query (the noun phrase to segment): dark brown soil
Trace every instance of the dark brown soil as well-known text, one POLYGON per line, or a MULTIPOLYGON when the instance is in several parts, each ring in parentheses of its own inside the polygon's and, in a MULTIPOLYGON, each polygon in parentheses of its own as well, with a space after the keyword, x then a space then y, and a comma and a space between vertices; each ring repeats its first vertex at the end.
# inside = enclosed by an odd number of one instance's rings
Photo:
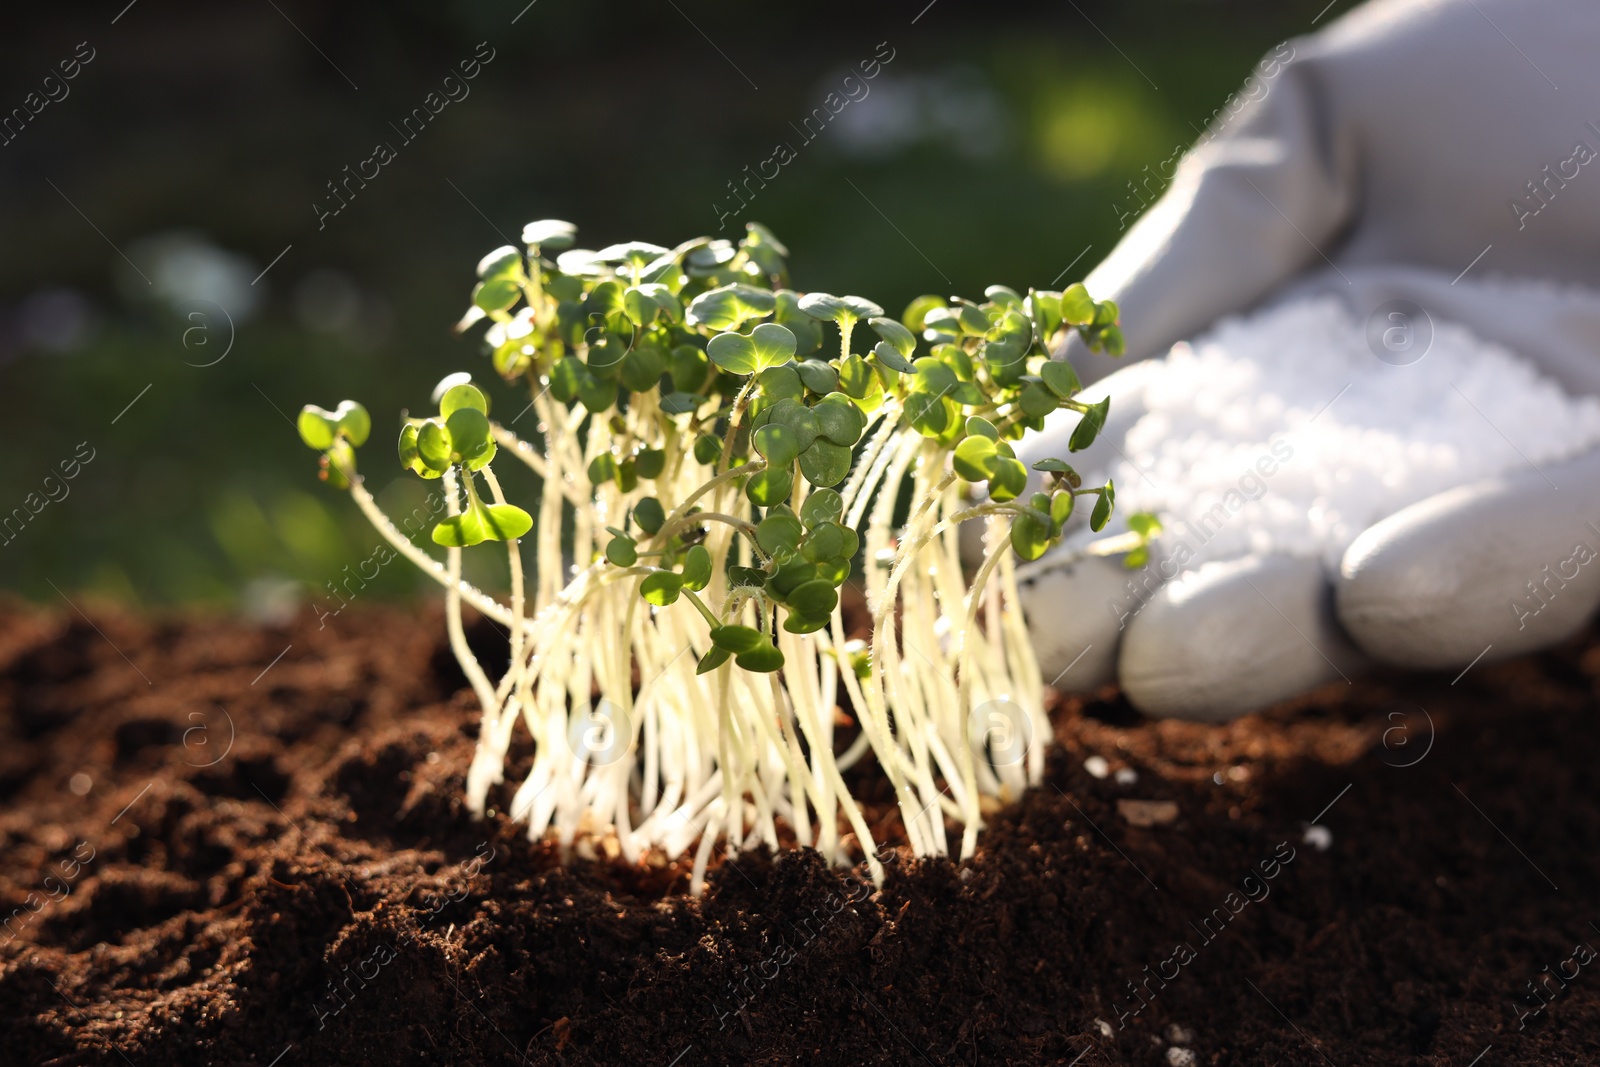
POLYGON ((1382 677, 1328 688, 1290 705, 1225 726, 1146 722, 1113 695, 1061 704, 1046 784, 994 818, 972 863, 896 861, 882 893, 807 853, 744 855, 720 865, 703 900, 687 898, 684 866, 568 861, 497 817, 474 822, 459 801, 476 719, 432 614, 377 610, 270 631, 223 620, 159 622, 94 611, 94 621, 13 606, 0 616, 0 961, 0 1062, 22 1064, 234 1065, 817 1064, 1574 1064, 1600 1060, 1600 979, 1589 944, 1600 945, 1600 776, 1596 772, 1600 635, 1537 658, 1474 667, 1463 679, 1382 677), (1139 828, 1126 799, 1175 801, 1176 819, 1139 828), (1089 755, 1137 772, 1136 783, 1088 773, 1089 755), (1306 841, 1306 824, 1328 807, 1329 848, 1306 841), (1538 1013, 1528 983, 1541 977, 1549 1004, 1538 1013))

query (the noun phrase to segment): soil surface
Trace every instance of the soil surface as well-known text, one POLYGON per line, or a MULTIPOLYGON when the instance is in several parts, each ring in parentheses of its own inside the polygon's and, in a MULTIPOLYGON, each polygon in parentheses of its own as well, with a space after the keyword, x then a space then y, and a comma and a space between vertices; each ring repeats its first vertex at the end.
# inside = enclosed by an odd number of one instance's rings
MULTIPOLYGON (((1464 677, 1375 675, 1224 726, 1145 721, 1113 692, 1059 702, 1045 784, 993 818, 971 863, 915 862, 897 851, 883 891, 809 853, 743 854, 719 863, 702 900, 686 896, 687 866, 562 857, 497 816, 476 822, 460 803, 477 714, 430 611, 371 610, 269 630, 223 619, 151 620, 91 609, 89 618, 10 605, 0 612, 0 1054, 8 1064, 246 1065, 771 1064, 1429 1064, 1576 1064, 1600 1059, 1600 789, 1597 763, 1600 633, 1534 658, 1471 667, 1464 677)), ((880 803, 878 831, 893 841, 897 817, 880 803)))

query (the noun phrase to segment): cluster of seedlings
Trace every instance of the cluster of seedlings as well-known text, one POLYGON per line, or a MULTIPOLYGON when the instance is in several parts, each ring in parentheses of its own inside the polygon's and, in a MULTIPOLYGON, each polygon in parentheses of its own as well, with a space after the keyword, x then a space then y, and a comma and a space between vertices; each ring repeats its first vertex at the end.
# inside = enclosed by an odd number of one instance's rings
MULTIPOLYGON (((572 225, 549 219, 524 228, 524 248, 502 247, 483 258, 463 329, 488 319, 485 341, 497 376, 525 387, 538 427, 529 440, 490 418, 490 396, 466 374, 449 375, 436 390, 437 415, 406 419, 398 434, 401 465, 442 487, 448 510, 431 532, 443 563, 398 531, 364 486, 354 459, 371 426, 360 404, 302 410, 299 426, 331 485, 347 490, 383 536, 446 589, 450 643, 484 710, 466 789, 472 810, 484 812, 519 721, 532 734, 537 754, 510 807, 534 835, 613 837, 623 856, 696 854, 692 884, 698 891, 714 844, 777 846, 780 820, 799 843, 882 876, 873 835, 842 774, 870 751, 893 788, 910 842, 918 855, 971 855, 984 812, 1040 777, 1044 749, 1017 740, 1048 736, 1041 679, 1016 602, 1015 559, 1036 560, 1058 541, 1074 509, 1087 507, 1096 532, 1110 519, 1114 486, 1087 486, 1064 460, 1038 462, 1034 479, 1010 445, 1060 407, 1081 415, 1070 449, 1088 447, 1105 422, 1109 403, 1081 404, 1072 366, 1048 355, 1073 330, 1094 350, 1121 353, 1116 307, 1074 285, 1063 293, 990 287, 982 301, 920 297, 896 320, 868 299, 788 289, 787 248, 757 223, 738 242, 701 238, 670 249, 638 242, 578 251, 572 225), (509 633, 510 667, 499 680, 488 677, 464 638, 462 607, 469 605, 509 633), (461 579, 462 550, 490 542, 508 551, 509 590, 496 598, 461 579), (505 456, 533 468, 541 487, 527 508, 507 500, 492 465, 505 456), (861 583, 871 617, 871 640, 850 640, 840 594, 845 582, 861 583), (969 576, 958 559, 957 526, 985 522, 985 558, 969 576), (846 745, 837 708, 848 707, 859 730, 846 745), (963 828, 958 847, 946 840, 946 820, 963 828)), ((1141 523, 1118 546, 1139 556, 1154 524, 1141 523)))

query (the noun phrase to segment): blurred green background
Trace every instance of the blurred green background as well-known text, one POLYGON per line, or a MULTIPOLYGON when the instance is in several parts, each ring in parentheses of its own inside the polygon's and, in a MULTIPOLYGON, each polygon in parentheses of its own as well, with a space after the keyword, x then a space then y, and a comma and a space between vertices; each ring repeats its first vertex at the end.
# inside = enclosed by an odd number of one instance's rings
MULTIPOLYGON (((0 384, 7 412, 0 498, 0 587, 32 599, 113 598, 150 607, 205 601, 273 619, 320 595, 379 543, 348 499, 317 482, 315 459, 287 421, 302 403, 361 399, 375 418, 361 468, 386 505, 422 497, 420 481, 401 477, 389 441, 402 407, 422 408, 440 376, 461 368, 493 380, 476 338, 454 336, 479 256, 543 216, 573 220, 585 248, 633 238, 668 245, 716 229, 735 183, 788 142, 797 156, 728 221, 728 234, 754 218, 788 242, 795 287, 865 294, 895 311, 920 292, 978 294, 990 283, 1046 286, 1078 279, 1114 246, 1133 183, 1189 142, 1276 42, 1309 31, 1324 3, 1160 0, 994 5, 953 0, 783 5, 680 0, 633 4, 498 0, 346 4, 253 0, 225 5, 120 0, 18 16, 0 40, 0 131, 0 384), (411 142, 394 129, 482 43, 494 56, 411 142), (893 56, 814 141, 795 130, 860 61, 893 56), (320 226, 314 206, 383 140, 398 154, 320 226), (64 61, 93 51, 72 81, 45 82, 64 61), (67 482, 60 463, 94 454, 67 482)), ((403 563, 388 566, 364 596, 410 596, 420 583, 403 563)))

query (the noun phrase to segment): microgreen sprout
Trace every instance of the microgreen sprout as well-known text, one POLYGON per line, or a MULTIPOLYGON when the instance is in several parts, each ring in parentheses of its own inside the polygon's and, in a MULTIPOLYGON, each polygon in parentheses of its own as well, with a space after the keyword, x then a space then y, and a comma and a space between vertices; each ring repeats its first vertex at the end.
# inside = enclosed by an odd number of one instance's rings
MULTIPOLYGON (((950 855, 946 819, 962 827, 959 856, 971 855, 987 798, 1010 799, 1043 773, 1043 746, 994 746, 974 724, 979 710, 1003 703, 1030 737, 1049 737, 1040 676, 1017 605, 1015 560, 1034 561, 1059 542, 1080 498, 1091 497, 1090 529, 1103 530, 1114 506, 1114 486, 1087 486, 1065 460, 1042 460, 1039 491, 1011 444, 1062 406, 1081 415, 1069 449, 1085 449, 1104 426, 1109 402, 1079 403, 1077 374, 1048 354, 1074 331, 1095 351, 1122 353, 1116 306, 1074 285, 1063 293, 991 287, 982 302, 922 296, 897 320, 866 298, 789 290, 785 246, 757 223, 737 242, 701 238, 670 249, 639 242, 578 251, 571 224, 547 219, 524 228, 524 248, 501 247, 483 258, 462 329, 487 318, 485 342, 496 375, 527 389, 537 428, 528 441, 491 419, 487 393, 459 372, 439 383, 437 416, 405 419, 397 442, 401 466, 444 486, 448 513, 431 531, 445 564, 410 542, 379 509, 355 472, 354 450, 369 434, 365 410, 348 401, 332 413, 307 406, 300 434, 386 538, 446 588, 450 642, 484 710, 467 786, 470 809, 483 814, 520 720, 535 740, 535 757, 510 806, 534 836, 612 835, 630 861, 650 850, 695 855, 691 884, 698 892, 713 846, 778 845, 779 824, 838 863, 864 859, 881 878, 873 834, 841 774, 870 750, 891 783, 916 854, 950 855), (489 679, 463 637, 462 604, 469 604, 509 630, 512 662, 502 679, 489 679), (491 540, 508 548, 510 596, 501 601, 461 580, 461 551, 491 540), (542 484, 529 511, 506 502, 490 464, 508 455, 531 468, 542 484), (957 526, 969 520, 986 522, 984 561, 969 578, 958 560, 957 526), (871 623, 870 644, 849 638, 841 592, 861 580, 871 623), (859 736, 843 745, 835 706, 851 707, 859 736), (525 578, 519 540, 531 539, 536 566, 525 578)), ((1159 526, 1138 516, 1113 549, 1140 561, 1159 526)))

